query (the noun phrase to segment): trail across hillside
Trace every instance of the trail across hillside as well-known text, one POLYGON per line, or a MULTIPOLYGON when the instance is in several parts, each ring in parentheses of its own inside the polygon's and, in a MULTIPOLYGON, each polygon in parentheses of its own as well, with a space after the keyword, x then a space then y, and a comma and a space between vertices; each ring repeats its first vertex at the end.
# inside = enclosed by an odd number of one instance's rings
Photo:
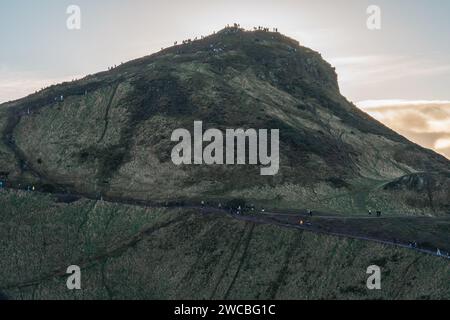
MULTIPOLYGON (((287 213, 282 211, 272 210, 269 212, 250 212, 243 214, 237 214, 222 208, 210 206, 204 206, 194 203, 160 202, 130 199, 108 197, 104 196, 100 201, 102 201, 119 204, 139 206, 149 208, 162 208, 185 209, 195 210, 202 214, 226 216, 239 220, 259 224, 267 224, 321 234, 344 238, 366 241, 408 249, 418 252, 450 260, 449 252, 442 251, 438 255, 438 249, 415 247, 403 241, 393 239, 371 237, 349 232, 344 232, 328 227, 333 225, 333 221, 341 220, 351 220, 378 221, 383 220, 388 221, 394 219, 400 220, 413 219, 420 221, 420 219, 434 219, 425 217, 378 217, 356 216, 347 217, 325 213, 315 213, 313 217, 309 216, 306 209, 298 209, 299 214, 287 213), (302 225, 300 221, 304 222, 302 225)), ((84 199, 99 201, 97 197, 91 195, 75 193, 71 194, 49 193, 56 197, 57 201, 70 203, 77 200, 84 199)))
POLYGON ((108 128, 109 122, 109 115, 112 104, 116 95, 117 90, 119 86, 119 83, 118 83, 114 85, 109 101, 106 108, 104 119, 104 127, 101 135, 97 142, 98 143, 102 142, 104 138, 108 128))
MULTIPOLYGON (((202 213, 226 215, 231 216, 236 219, 258 223, 271 224, 283 227, 293 228, 301 230, 334 236, 374 242, 413 250, 419 252, 443 258, 450 259, 447 253, 439 255, 438 249, 422 248, 415 247, 403 242, 393 240, 394 236, 390 239, 363 236, 352 232, 341 232, 337 231, 328 225, 328 228, 321 227, 323 222, 335 219, 360 219, 369 220, 381 218, 363 217, 344 217, 330 213, 317 216, 313 223, 309 222, 310 218, 305 214, 306 210, 300 208, 297 212, 302 213, 295 215, 273 209, 272 212, 240 215, 232 214, 228 211, 220 208, 209 206, 201 206, 194 203, 188 204, 177 204, 177 200, 167 204, 153 201, 138 200, 129 198, 107 197, 102 197, 101 200, 116 203, 149 207, 167 207, 198 210, 202 213), (305 224, 299 224, 299 220, 305 221, 305 224)), ((62 199, 69 197, 75 197, 84 198, 92 200, 100 200, 98 195, 80 193, 73 190, 69 187, 58 184, 44 174, 35 169, 26 156, 16 144, 13 135, 14 130, 20 121, 21 117, 28 113, 24 111, 30 107, 24 107, 14 110, 10 110, 10 113, 7 126, 3 132, 2 139, 3 143, 13 152, 21 165, 21 170, 30 172, 34 176, 43 183, 51 185, 55 190, 54 194, 62 199)), ((108 110, 115 95, 117 88, 115 86, 108 105, 108 110)), ((13 186, 17 189, 25 189, 24 186, 13 186)), ((387 216, 385 219, 396 219, 387 216)), ((409 219, 414 219, 414 217, 409 217, 409 219)))
MULTIPOLYGON (((273 210, 270 212, 258 212, 242 214, 237 214, 222 208, 190 204, 168 205, 158 204, 154 202, 138 201, 130 199, 113 199, 105 197, 102 201, 122 204, 140 206, 148 208, 168 208, 193 210, 199 214, 207 215, 224 216, 248 223, 236 244, 232 252, 230 259, 235 258, 237 248, 244 242, 247 247, 253 229, 256 224, 264 224, 271 225, 342 238, 373 242, 383 245, 397 247, 412 250, 416 252, 450 260, 450 256, 446 253, 442 252, 438 255, 437 250, 413 247, 405 243, 347 233, 336 232, 332 230, 324 230, 320 222, 338 219, 338 216, 320 215, 313 217, 305 214, 306 210, 299 210, 299 214, 290 214, 273 210), (306 222, 303 224, 298 224, 299 219, 306 222)), ((173 224, 184 223, 184 217, 170 220, 164 223, 141 230, 137 233, 104 252, 98 254, 85 260, 78 261, 76 264, 85 268, 101 262, 117 255, 140 242, 146 237, 151 236, 154 232, 169 226, 173 224)), ((8 290, 33 286, 55 277, 61 277, 66 276, 66 269, 62 267, 53 270, 48 273, 17 283, 12 283, 4 285, 0 290, 8 290)), ((71 195, 54 193, 55 199, 62 201, 69 199, 70 201, 83 199, 96 200, 89 197, 84 197, 80 195, 71 195)), ((227 293, 231 290, 234 280, 228 286, 227 293)), ((241 265, 239 263, 234 279, 239 272, 241 265)), ((222 275, 217 282, 216 287, 220 286, 222 275)), ((241 256, 241 262, 245 255, 245 249, 241 256)), ((211 298, 213 298, 217 288, 213 290, 211 298)), ((371 218, 373 221, 378 220, 378 218, 371 218)), ((351 219, 357 219, 357 217, 351 217, 351 219)))
MULTIPOLYGON (((240 220, 271 224, 283 227, 292 228, 327 235, 339 237, 374 242, 385 245, 389 245, 403 248, 443 258, 450 260, 450 255, 446 252, 442 252, 438 255, 438 249, 434 250, 414 247, 409 244, 396 241, 392 241, 356 235, 352 234, 329 231, 325 231, 318 228, 321 222, 310 224, 302 225, 277 219, 272 219, 275 217, 286 216, 286 214, 280 213, 272 212, 261 215, 272 217, 272 218, 265 219, 258 216, 239 215, 234 217, 240 220)), ((360 217, 348 217, 326 216, 318 216, 317 218, 322 220, 339 219, 361 219, 360 217)), ((301 220, 308 221, 309 217, 300 215, 295 217, 296 218, 301 220)), ((362 219, 375 220, 381 219, 378 218, 363 217, 362 219)), ((395 218, 386 218, 380 218, 382 219, 396 219, 395 218)))

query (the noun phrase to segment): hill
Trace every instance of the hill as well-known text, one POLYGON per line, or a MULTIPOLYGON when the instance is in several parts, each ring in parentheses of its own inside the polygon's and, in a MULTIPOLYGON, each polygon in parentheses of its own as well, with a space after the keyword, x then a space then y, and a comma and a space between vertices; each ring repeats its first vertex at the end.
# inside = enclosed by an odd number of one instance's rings
POLYGON ((129 62, 109 71, 96 74, 74 82, 53 86, 20 100, 0 105, 0 128, 3 134, 0 149, 1 174, 14 186, 32 185, 41 190, 59 190, 124 198, 149 200, 241 198, 258 203, 268 202, 276 207, 309 208, 345 213, 365 212, 377 209, 393 214, 443 215, 449 212, 449 161, 431 151, 419 147, 379 123, 358 109, 340 94, 335 71, 319 54, 278 33, 258 31, 249 32, 236 28, 228 28, 206 38, 169 48, 150 56, 129 62), (178 128, 192 129, 195 120, 203 121, 204 130, 211 128, 280 129, 280 169, 277 175, 270 177, 260 176, 258 166, 175 166, 169 157, 174 144, 170 141, 171 133, 178 128), (427 173, 434 177, 425 189, 384 188, 398 178, 427 173))
POLYGON ((279 33, 227 28, 206 38, 181 44, 76 81, 51 86, 27 97, 0 105, 0 180, 8 188, 0 190, 0 295, 16 299, 112 299, 116 298, 155 299, 449 299, 448 260, 432 256, 438 247, 444 254, 450 251, 450 161, 409 141, 362 112, 340 94, 337 73, 318 53, 279 33), (277 175, 261 176, 259 165, 174 165, 170 155, 176 143, 171 141, 173 131, 181 127, 193 131, 194 121, 203 121, 203 129, 280 129, 280 167, 277 175), (83 291, 72 292, 65 289, 66 267, 78 264, 83 270, 83 291), (368 291, 365 285, 367 267, 374 264, 382 267, 382 291, 368 291), (238 215, 225 209, 245 203, 255 209, 238 215), (367 210, 382 211, 382 217, 369 216, 367 210))
POLYGON ((0 292, 12 299, 450 299, 449 264, 446 260, 399 248, 362 241, 315 234, 307 231, 289 229, 274 225, 241 221, 225 215, 220 216, 191 209, 156 209, 87 200, 82 200, 68 204, 56 202, 52 196, 14 192, 9 194, 0 192, 2 207, 0 214, 0 242, 2 246, 0 253, 0 292), (66 268, 74 263, 82 269, 82 291, 69 291, 66 287, 66 268), (382 269, 381 290, 367 290, 367 267, 376 264, 382 269))

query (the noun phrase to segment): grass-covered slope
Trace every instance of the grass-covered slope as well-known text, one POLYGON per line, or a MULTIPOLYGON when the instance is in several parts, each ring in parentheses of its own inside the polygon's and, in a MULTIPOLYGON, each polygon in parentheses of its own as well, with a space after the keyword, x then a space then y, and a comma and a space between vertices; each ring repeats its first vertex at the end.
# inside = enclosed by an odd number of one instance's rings
POLYGON ((246 32, 232 27, 204 39, 166 49, 156 54, 124 64, 110 71, 92 75, 78 81, 51 87, 29 97, 0 106, 0 129, 2 136, 0 147, 0 164, 3 175, 14 185, 32 184, 46 190, 58 187, 84 193, 139 199, 169 199, 203 197, 242 197, 256 201, 270 200, 280 206, 323 208, 343 213, 364 212, 373 207, 393 213, 439 215, 448 213, 448 190, 437 185, 425 191, 415 190, 382 189, 384 185, 400 177, 421 172, 432 172, 442 179, 441 186, 448 185, 448 177, 440 174, 449 170, 449 161, 432 152, 416 146, 366 115, 340 95, 335 71, 319 54, 278 33, 264 32, 246 32), (260 128, 280 130, 281 169, 275 177, 262 177, 257 166, 176 166, 171 162, 170 153, 175 144, 169 141, 172 131, 180 127, 192 130, 194 120, 202 120, 205 128, 260 128))
POLYGON ((245 222, 214 214, 204 215, 194 210, 149 209, 102 202, 82 200, 70 204, 56 203, 52 197, 33 194, 2 192, 0 196, 2 207, 0 211, 0 242, 2 249, 0 255, 0 291, 12 299, 233 299, 450 299, 449 264, 446 260, 406 250, 355 240, 350 240, 268 225, 245 222), (66 268, 74 263, 82 269, 82 290, 74 292, 66 289, 66 268), (382 290, 371 291, 366 288, 367 267, 376 264, 382 269, 382 290))

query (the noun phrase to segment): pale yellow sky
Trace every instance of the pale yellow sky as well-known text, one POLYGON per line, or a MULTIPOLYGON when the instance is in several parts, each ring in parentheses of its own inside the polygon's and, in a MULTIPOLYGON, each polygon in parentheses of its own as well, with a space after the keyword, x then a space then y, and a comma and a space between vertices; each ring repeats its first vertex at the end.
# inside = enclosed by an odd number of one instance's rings
POLYGON ((413 101, 391 100, 383 101, 378 100, 374 101, 363 101, 358 103, 359 107, 368 113, 373 117, 414 142, 427 148, 432 149, 450 159, 450 101, 413 101))

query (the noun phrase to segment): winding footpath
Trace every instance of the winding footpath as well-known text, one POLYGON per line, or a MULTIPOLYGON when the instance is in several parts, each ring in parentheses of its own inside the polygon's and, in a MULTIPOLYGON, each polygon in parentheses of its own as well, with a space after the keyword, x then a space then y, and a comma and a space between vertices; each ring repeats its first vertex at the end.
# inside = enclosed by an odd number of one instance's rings
MULTIPOLYGON (((104 196, 101 200, 113 203, 146 207, 151 208, 168 208, 191 209, 197 210, 203 214, 215 214, 230 217, 255 224, 268 224, 310 232, 343 238, 372 242, 384 245, 407 249, 421 253, 450 260, 448 253, 440 255, 438 250, 433 250, 414 247, 408 244, 347 233, 336 232, 327 230, 321 230, 312 224, 306 224, 302 225, 274 218, 292 217, 293 215, 275 210, 263 213, 238 215, 230 212, 224 209, 210 206, 203 206, 193 203, 189 204, 181 203, 177 200, 172 201, 172 204, 152 201, 137 200, 129 198, 116 198, 104 196)), ((2 141, 13 153, 18 160, 22 171, 27 171, 33 175, 40 181, 44 183, 49 184, 56 189, 53 193, 48 192, 58 197, 64 201, 64 199, 83 198, 91 200, 98 201, 98 195, 86 194, 77 192, 69 187, 57 183, 33 167, 25 155, 16 144, 14 138, 13 134, 15 127, 19 124, 21 117, 27 114, 27 107, 23 106, 20 108, 10 110, 8 123, 2 134, 2 141)), ((83 265, 90 264, 108 257, 141 240, 144 236, 152 233, 153 230, 143 230, 117 248, 96 257, 90 261, 82 261, 83 265)), ((107 129, 109 110, 119 85, 115 85, 109 101, 105 115, 105 126, 99 141, 102 140, 107 129)), ((64 270, 56 270, 51 275, 47 275, 42 278, 32 280, 26 283, 19 284, 19 286, 30 286, 49 277, 62 274, 64 270)), ((337 219, 356 219, 356 217, 345 217, 330 214, 316 217, 326 220, 337 219)), ((304 219, 306 222, 309 216, 303 215, 294 215, 298 219, 304 219)), ((25 189, 17 186, 11 189, 25 189)), ((296 212, 306 212, 306 210, 301 209, 296 212)), ((364 217, 368 220, 374 218, 364 217)))

